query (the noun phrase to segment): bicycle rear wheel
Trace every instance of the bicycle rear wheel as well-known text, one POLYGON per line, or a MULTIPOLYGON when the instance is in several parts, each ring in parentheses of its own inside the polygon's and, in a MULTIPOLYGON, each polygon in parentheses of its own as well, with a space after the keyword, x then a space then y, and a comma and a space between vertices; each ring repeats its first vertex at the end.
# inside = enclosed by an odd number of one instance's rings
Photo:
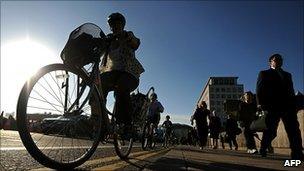
POLYGON ((141 140, 142 144, 142 149, 145 150, 146 150, 150 143, 150 140, 149 131, 150 133, 149 129, 149 125, 150 124, 146 123, 143 130, 142 135, 142 142, 141 140))
POLYGON ((115 150, 117 155, 122 159, 127 159, 129 154, 130 154, 133 144, 134 138, 134 133, 126 134, 124 130, 125 127, 120 124, 116 124, 118 123, 114 124, 114 132, 113 137, 115 150))
POLYGON ((18 100, 17 111, 17 124, 19 133, 22 141, 27 150, 37 161, 45 166, 56 169, 67 169, 77 167, 83 163, 93 154, 97 147, 101 138, 102 112, 101 100, 97 89, 84 71, 61 64, 53 64, 44 67, 39 70, 36 75, 26 82, 22 89, 18 100), (94 100, 94 108, 92 107, 91 100, 94 100))

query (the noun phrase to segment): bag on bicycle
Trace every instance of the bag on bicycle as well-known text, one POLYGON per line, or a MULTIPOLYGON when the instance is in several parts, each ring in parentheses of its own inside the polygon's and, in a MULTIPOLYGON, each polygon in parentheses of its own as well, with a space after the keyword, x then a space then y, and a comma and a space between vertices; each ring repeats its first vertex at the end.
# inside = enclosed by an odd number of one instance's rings
POLYGON ((83 66, 87 64, 91 63, 95 61, 105 52, 106 46, 105 34, 103 32, 97 25, 90 23, 86 23, 80 26, 70 33, 69 38, 64 48, 61 53, 61 58, 65 64, 77 66, 83 66))

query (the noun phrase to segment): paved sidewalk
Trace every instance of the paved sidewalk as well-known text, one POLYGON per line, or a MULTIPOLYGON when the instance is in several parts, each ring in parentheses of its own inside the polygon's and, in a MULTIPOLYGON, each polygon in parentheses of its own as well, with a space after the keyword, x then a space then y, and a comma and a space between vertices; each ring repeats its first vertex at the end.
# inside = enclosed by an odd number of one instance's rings
POLYGON ((217 149, 215 150, 211 149, 207 149, 201 150, 196 147, 183 146, 179 146, 171 150, 166 154, 157 159, 153 164, 145 167, 145 170, 189 170, 224 171, 230 170, 235 171, 254 171, 261 170, 270 171, 277 170, 300 171, 304 171, 304 165, 302 162, 301 166, 295 167, 284 167, 284 163, 286 159, 289 159, 289 150, 287 149, 275 149, 276 154, 270 155, 265 158, 260 157, 260 155, 247 154, 245 150, 229 150, 217 149))

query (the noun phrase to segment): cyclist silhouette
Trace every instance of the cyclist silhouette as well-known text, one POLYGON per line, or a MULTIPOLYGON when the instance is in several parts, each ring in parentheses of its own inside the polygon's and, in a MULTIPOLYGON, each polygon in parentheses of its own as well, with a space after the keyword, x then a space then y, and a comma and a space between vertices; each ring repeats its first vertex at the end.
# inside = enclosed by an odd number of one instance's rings
POLYGON ((151 123, 153 123, 153 130, 156 129, 159 123, 160 119, 160 112, 161 114, 164 110, 164 107, 162 105, 157 99, 157 94, 155 93, 153 93, 150 98, 151 98, 151 103, 148 109, 148 111, 147 120, 151 123))
POLYGON ((163 122, 162 127, 164 127, 165 130, 164 135, 164 142, 163 147, 168 147, 168 146, 170 139, 172 131, 172 122, 170 121, 170 117, 168 114, 166 117, 166 120, 163 122))
POLYGON ((100 70, 101 74, 100 75, 101 83, 100 87, 102 92, 105 99, 110 91, 114 91, 114 95, 116 99, 116 111, 117 115, 116 118, 118 123, 123 123, 126 125, 131 125, 131 108, 132 108, 130 96, 130 92, 137 88, 139 84, 139 80, 140 74, 144 72, 144 69, 140 63, 135 57, 135 52, 138 48, 140 44, 140 40, 134 36, 133 32, 124 30, 126 22, 125 18, 122 14, 118 13, 112 13, 108 18, 108 23, 110 28, 112 32, 106 36, 108 47, 106 52, 101 63, 100 70))

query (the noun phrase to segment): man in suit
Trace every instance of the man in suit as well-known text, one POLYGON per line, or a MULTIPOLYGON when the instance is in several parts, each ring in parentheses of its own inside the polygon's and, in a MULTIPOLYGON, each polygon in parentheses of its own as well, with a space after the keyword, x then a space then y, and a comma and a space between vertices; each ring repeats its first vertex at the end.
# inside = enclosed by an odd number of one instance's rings
POLYGON ((295 96, 291 74, 285 71, 281 68, 283 61, 281 54, 273 54, 269 59, 270 69, 259 72, 256 88, 257 102, 258 108, 268 112, 266 119, 266 123, 267 129, 263 133, 261 144, 260 153, 263 157, 266 157, 266 151, 267 147, 271 144, 272 140, 276 137, 277 129, 280 119, 283 121, 285 129, 287 133, 290 145, 291 151, 291 159, 299 159, 303 160, 304 156, 302 151, 303 149, 302 144, 301 133, 299 127, 299 123, 297 119, 297 113, 295 103, 295 96))

